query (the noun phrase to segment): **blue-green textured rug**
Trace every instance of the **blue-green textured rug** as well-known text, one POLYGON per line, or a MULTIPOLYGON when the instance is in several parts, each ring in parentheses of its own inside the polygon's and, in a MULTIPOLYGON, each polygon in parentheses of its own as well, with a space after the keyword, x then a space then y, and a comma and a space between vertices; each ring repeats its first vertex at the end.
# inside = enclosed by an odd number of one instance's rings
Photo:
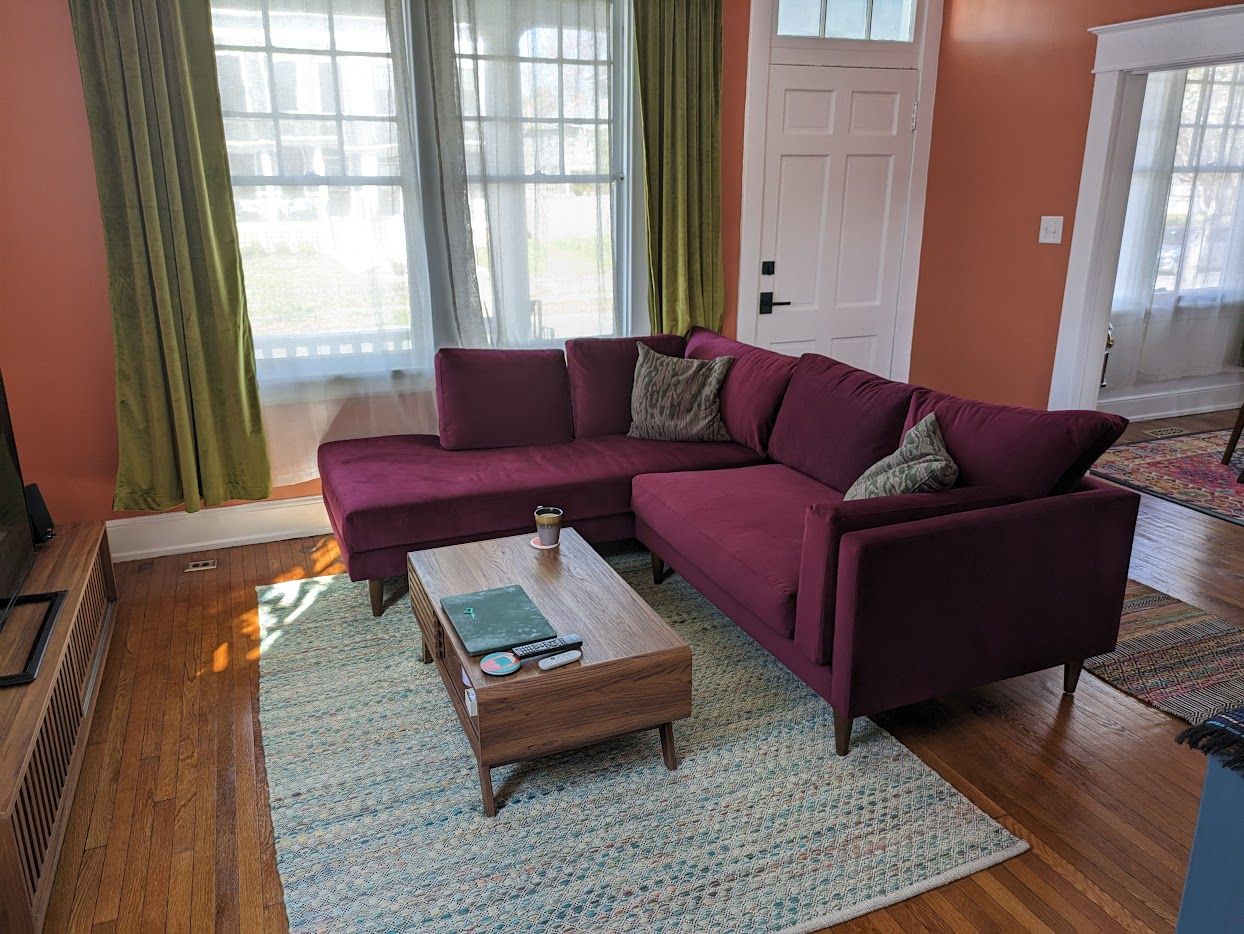
POLYGON ((610 557, 611 564, 686 639, 694 654, 694 713, 675 727, 681 766, 671 773, 662 764, 656 730, 493 772, 500 811, 492 820, 482 815, 474 759, 434 667, 420 664, 418 629, 405 603, 373 621, 359 586, 342 577, 306 579, 259 588, 261 637, 260 714, 277 854, 291 928, 296 931, 544 932, 809 932, 896 902, 1007 859, 1027 849, 871 720, 857 719, 849 757, 835 756, 831 709, 678 576, 653 586, 645 553, 610 557))

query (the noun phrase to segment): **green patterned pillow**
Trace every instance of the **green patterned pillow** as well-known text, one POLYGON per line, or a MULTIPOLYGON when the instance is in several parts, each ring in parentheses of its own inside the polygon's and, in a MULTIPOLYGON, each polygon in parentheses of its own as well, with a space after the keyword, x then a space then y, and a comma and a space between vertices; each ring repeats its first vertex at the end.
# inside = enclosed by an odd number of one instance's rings
POLYGON ((642 343, 638 343, 639 356, 636 366, 631 403, 632 422, 628 435, 637 438, 674 441, 727 441, 731 440, 720 414, 720 390, 732 362, 733 357, 719 357, 708 361, 668 356, 655 352, 642 343))
POLYGON ((935 414, 931 413, 906 432, 898 449, 869 468, 855 481, 845 495, 844 500, 852 500, 913 493, 936 492, 953 486, 957 479, 959 470, 946 448, 935 414))

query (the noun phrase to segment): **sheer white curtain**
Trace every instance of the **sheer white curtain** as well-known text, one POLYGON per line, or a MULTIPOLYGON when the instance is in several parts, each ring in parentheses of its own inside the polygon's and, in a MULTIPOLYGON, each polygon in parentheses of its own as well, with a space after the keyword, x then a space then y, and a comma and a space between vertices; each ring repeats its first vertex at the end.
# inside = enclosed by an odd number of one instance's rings
POLYGON ((414 111, 397 81, 386 0, 213 0, 213 30, 246 288, 274 485, 293 483, 316 477, 315 451, 324 440, 386 434, 437 431, 429 374, 435 344, 420 189, 408 145, 414 111))
POLYGON ((1239 365, 1244 337, 1244 131, 1244 63, 1150 74, 1145 96, 1111 316, 1117 342, 1106 374, 1108 389, 1117 390, 1144 383, 1223 373, 1239 365))
POLYGON ((452 38, 458 67, 471 219, 481 301, 491 339, 501 347, 562 343, 566 338, 621 333, 615 286, 615 213, 627 197, 621 170, 615 116, 621 103, 615 87, 617 45, 612 0, 453 0, 455 32, 452 38))
POLYGON ((220 87, 246 286, 274 484, 288 484, 316 477, 316 449, 324 440, 437 431, 431 362, 437 346, 557 346, 569 337, 620 333, 615 283, 615 222, 626 188, 619 168, 615 76, 618 64, 612 0, 211 0, 220 87))

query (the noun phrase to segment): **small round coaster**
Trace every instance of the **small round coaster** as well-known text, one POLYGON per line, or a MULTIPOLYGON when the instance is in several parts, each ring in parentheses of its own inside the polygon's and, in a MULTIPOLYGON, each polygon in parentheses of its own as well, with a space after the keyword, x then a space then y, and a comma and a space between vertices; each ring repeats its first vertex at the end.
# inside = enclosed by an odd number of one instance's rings
POLYGON ((534 548, 540 550, 549 550, 559 548, 559 542, 551 545, 544 545, 540 543, 538 536, 532 538, 529 543, 534 548))
POLYGON ((480 662, 481 671, 485 674, 493 676, 502 676, 514 673, 521 667, 521 662, 512 652, 495 652, 484 656, 480 662))

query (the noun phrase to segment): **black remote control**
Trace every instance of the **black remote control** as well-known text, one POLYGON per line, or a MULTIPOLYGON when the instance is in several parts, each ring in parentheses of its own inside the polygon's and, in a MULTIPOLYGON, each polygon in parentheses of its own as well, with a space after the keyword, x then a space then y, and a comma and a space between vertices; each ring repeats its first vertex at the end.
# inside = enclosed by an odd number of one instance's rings
POLYGON ((583 644, 582 637, 576 634, 568 634, 553 638, 514 647, 510 650, 520 661, 542 655, 574 649, 583 644))

